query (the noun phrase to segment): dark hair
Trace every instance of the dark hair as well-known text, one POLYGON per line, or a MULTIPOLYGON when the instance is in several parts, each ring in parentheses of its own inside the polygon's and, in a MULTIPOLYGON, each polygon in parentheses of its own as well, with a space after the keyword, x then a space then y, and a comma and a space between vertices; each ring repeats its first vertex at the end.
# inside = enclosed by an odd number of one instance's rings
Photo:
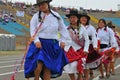
POLYGON ((80 20, 78 18, 77 25, 78 27, 79 25, 80 20))
POLYGON ((114 29, 117 27, 115 26, 111 26, 109 27, 108 25, 109 28, 114 29))
POLYGON ((112 28, 116 28, 116 26, 112 26, 112 28))
POLYGON ((108 27, 112 27, 113 26, 112 21, 108 22, 107 25, 108 27))
POLYGON ((90 20, 88 18, 87 21, 86 25, 89 25, 90 24, 90 20))
MULTIPOLYGON (((85 16, 82 16, 87 18, 86 26, 87 25, 91 24, 90 23, 90 19, 89 19, 85 16)), ((81 23, 81 22, 80 21, 80 23, 81 23)))
MULTIPOLYGON (((107 25, 105 20, 104 19, 100 19, 98 22, 98 24, 100 23, 101 20, 103 22, 105 26, 104 30, 106 31, 107 29, 107 25)), ((99 25, 98 26, 97 30, 98 32, 99 26, 99 25)))
MULTIPOLYGON (((51 14, 59 20, 60 20, 60 17, 56 16, 50 9, 50 6, 48 2, 48 8, 51 14)), ((38 19, 39 17, 39 22, 41 22, 41 18, 42 20, 41 15, 41 11, 39 11, 39 15, 38 19)))

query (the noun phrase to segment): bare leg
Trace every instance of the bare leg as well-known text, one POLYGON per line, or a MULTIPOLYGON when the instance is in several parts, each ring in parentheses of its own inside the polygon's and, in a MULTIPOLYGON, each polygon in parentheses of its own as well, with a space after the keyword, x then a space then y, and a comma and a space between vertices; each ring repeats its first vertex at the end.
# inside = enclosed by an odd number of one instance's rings
POLYGON ((93 79, 94 77, 93 70, 90 70, 90 78, 93 79))
POLYGON ((110 70, 113 76, 115 73, 114 66, 114 62, 110 62, 110 70))
POLYGON ((50 80, 51 76, 51 73, 49 69, 45 67, 44 68, 43 80, 50 80))
POLYGON ((85 69, 84 72, 85 80, 88 80, 89 78, 89 69, 85 69))
POLYGON ((110 66, 109 69, 112 75, 116 74, 115 73, 114 66, 115 60, 115 56, 113 54, 112 59, 110 62, 110 66))
POLYGON ((104 65, 106 73, 106 77, 109 78, 110 76, 110 72, 109 67, 110 63, 104 65))
POLYGON ((102 64, 101 64, 99 68, 101 74, 100 78, 104 78, 104 76, 102 64))
POLYGON ((73 74, 69 74, 70 79, 72 80, 76 80, 75 77, 75 75, 73 74))
POLYGON ((78 79, 76 80, 83 80, 83 78, 82 74, 78 74, 78 79))
POLYGON ((34 80, 39 80, 39 77, 42 70, 43 64, 44 63, 40 62, 37 64, 37 67, 34 73, 35 73, 35 76, 34 80))

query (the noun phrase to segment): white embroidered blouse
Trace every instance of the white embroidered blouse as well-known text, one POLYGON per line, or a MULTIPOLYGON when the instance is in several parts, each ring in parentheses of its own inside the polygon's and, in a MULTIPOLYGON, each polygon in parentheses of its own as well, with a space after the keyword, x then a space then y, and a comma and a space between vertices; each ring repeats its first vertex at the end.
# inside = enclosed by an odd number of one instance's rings
MULTIPOLYGON (((67 30, 64 23, 62 18, 61 17, 58 13, 51 10, 54 14, 60 18, 60 20, 59 20, 50 13, 49 15, 46 15, 41 27, 37 35, 34 40, 34 43, 39 42, 39 38, 48 39, 56 39, 60 41, 61 42, 65 42, 65 40, 66 40, 68 35, 67 30), (60 34, 60 40, 58 36, 58 35, 58 31, 60 34)), ((39 18, 39 12, 37 12, 32 18, 30 22, 30 30, 31 38, 35 33, 35 32, 39 26, 40 24, 38 16, 39 18)), ((41 13, 41 17, 43 18, 45 14, 42 12, 41 13)))
MULTIPOLYGON (((86 27, 81 26, 79 30, 79 39, 80 41, 83 37, 85 41, 84 46, 84 51, 88 52, 89 46, 89 41, 88 34, 85 28, 86 27)), ((65 45, 65 50, 68 51, 68 50, 71 46, 75 49, 73 50, 77 50, 81 48, 81 46, 75 43, 70 36, 70 34, 69 34, 69 38, 67 39, 70 40, 66 42, 68 42, 66 46, 65 45)), ((76 29, 75 31, 77 31, 76 29)), ((68 32, 69 33, 69 30, 68 32)))
POLYGON ((112 31, 113 30, 107 27, 107 29, 105 31, 104 28, 100 29, 99 28, 97 32, 97 36, 100 40, 102 45, 103 44, 107 44, 109 47, 111 44, 111 47, 117 47, 116 42, 115 35, 114 37, 114 32, 112 31))

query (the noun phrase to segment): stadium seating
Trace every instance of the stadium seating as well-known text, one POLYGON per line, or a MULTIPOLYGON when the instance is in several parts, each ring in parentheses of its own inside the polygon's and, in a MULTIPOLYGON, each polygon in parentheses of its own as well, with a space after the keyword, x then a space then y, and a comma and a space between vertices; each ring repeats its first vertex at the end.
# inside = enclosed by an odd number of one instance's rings
POLYGON ((65 19, 68 18, 64 15, 61 15, 62 18, 66 26, 70 25, 69 24, 67 20, 65 19))
POLYGON ((18 36, 25 36, 25 33, 21 30, 24 30, 28 32, 29 32, 29 28, 27 28, 17 23, 11 22, 7 23, 3 25, 2 21, 1 23, 0 21, 0 28, 10 33, 14 34, 18 36))
POLYGON ((111 22, 119 27, 120 27, 120 18, 103 18, 108 21, 113 21, 111 22))

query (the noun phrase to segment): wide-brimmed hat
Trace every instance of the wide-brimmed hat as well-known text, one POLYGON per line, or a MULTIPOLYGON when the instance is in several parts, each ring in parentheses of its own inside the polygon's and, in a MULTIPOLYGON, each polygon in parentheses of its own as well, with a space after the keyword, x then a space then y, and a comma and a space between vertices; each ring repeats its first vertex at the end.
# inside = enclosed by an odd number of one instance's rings
POLYGON ((42 3, 47 2, 48 3, 52 1, 53 0, 36 0, 37 3, 33 5, 36 6, 42 3))
POLYGON ((70 10, 70 13, 65 15, 67 16, 65 17, 69 17, 68 18, 73 15, 77 16, 79 18, 80 15, 77 10, 70 10))
POLYGON ((85 13, 81 13, 81 16, 80 14, 79 18, 84 17, 85 17, 89 20, 90 20, 90 16, 89 16, 85 13))

